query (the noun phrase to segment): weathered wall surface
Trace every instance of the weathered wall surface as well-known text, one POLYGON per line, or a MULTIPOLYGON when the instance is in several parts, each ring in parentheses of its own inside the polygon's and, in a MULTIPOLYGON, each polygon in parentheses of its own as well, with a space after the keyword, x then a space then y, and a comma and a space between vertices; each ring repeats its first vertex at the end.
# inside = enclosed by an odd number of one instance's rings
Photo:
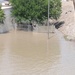
POLYGON ((59 29, 61 31, 66 35, 72 36, 75 37, 75 25, 74 21, 75 23, 74 14, 74 10, 73 1, 69 1, 67 2, 62 2, 62 12, 61 16, 59 20, 64 21, 66 23, 63 25, 64 26, 59 29))

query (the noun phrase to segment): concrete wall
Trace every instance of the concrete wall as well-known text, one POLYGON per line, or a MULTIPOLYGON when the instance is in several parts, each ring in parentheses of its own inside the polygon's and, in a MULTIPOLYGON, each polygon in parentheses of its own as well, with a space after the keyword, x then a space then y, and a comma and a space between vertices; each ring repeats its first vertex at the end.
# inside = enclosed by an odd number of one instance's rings
POLYGON ((5 24, 8 28, 10 31, 12 29, 12 25, 11 20, 12 20, 11 15, 11 11, 10 13, 11 9, 4 9, 5 17, 5 23, 4 21, 5 24))
POLYGON ((7 9, 3 9, 5 14, 5 17, 4 24, 0 24, 0 33, 6 32, 12 30, 14 28, 12 23, 11 12, 11 8, 7 9))
POLYGON ((68 1, 66 0, 61 0, 64 1, 68 1))

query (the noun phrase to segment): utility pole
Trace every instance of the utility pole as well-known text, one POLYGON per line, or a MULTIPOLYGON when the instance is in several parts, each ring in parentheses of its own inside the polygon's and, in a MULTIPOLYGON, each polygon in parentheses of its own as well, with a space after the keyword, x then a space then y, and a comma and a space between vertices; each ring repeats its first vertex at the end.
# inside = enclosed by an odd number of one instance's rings
POLYGON ((48 27, 47 25, 48 29, 48 40, 49 38, 49 15, 50 11, 49 13, 50 4, 50 0, 48 0, 48 27))

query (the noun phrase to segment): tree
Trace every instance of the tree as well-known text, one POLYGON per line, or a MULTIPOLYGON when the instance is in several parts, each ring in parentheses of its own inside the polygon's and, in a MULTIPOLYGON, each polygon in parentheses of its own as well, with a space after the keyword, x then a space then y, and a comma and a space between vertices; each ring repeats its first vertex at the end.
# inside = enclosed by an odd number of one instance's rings
POLYGON ((3 15, 5 15, 2 9, 1 8, 1 4, 0 7, 0 23, 4 23, 3 22, 5 18, 5 16, 3 15))
POLYGON ((60 16, 62 11, 61 10, 61 0, 50 0, 50 18, 52 19, 56 19, 57 20, 60 16))
MULTIPOLYGON (((10 1, 12 5, 12 16, 14 16, 16 21, 19 23, 20 22, 28 20, 30 23, 33 21, 39 22, 40 23, 47 19, 48 15, 48 0, 10 0, 10 1)), ((50 18, 53 19, 58 19, 60 17, 61 11, 61 0, 50 0, 50 18)))

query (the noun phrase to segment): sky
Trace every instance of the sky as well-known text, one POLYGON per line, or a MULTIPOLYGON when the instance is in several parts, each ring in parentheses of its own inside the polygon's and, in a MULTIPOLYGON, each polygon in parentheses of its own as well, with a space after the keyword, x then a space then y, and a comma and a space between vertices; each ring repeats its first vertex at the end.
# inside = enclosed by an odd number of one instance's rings
POLYGON ((1 3, 5 0, 0 0, 0 4, 1 3))

